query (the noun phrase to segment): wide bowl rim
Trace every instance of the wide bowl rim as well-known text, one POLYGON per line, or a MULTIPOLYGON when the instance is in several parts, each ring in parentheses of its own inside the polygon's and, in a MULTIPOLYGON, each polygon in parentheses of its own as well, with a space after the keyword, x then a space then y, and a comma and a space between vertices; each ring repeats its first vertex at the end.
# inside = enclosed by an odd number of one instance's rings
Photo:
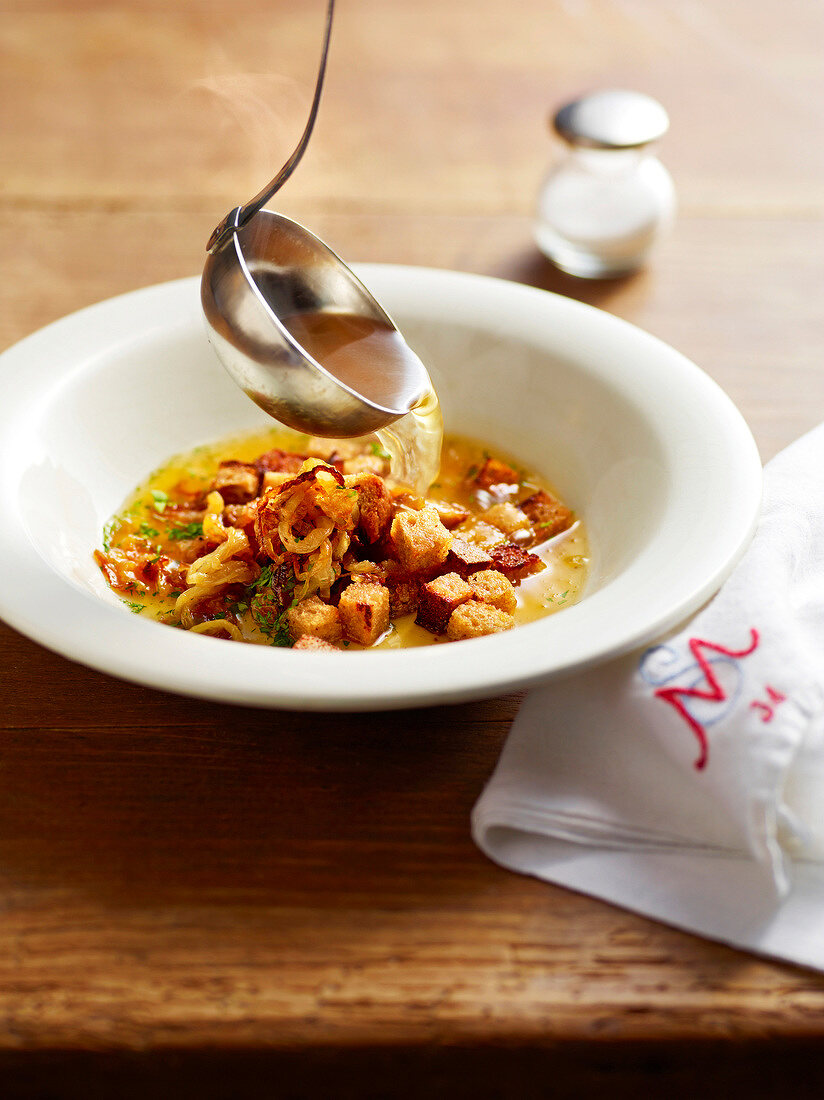
MULTIPOLYGON (((12 506, 0 533, 0 616, 10 625, 47 648, 103 672, 159 689, 222 702, 269 708, 328 711, 379 710, 450 703, 498 695, 585 669, 638 649, 681 623, 716 592, 746 549, 757 522, 761 489, 761 464, 750 430, 730 398, 696 365, 657 338, 612 315, 569 298, 488 276, 394 264, 359 264, 354 270, 391 314, 417 311, 424 317, 430 305, 471 323, 477 312, 494 308, 513 312, 536 331, 555 326, 572 345, 582 337, 618 341, 645 360, 667 368, 683 395, 705 403, 723 429, 724 465, 707 491, 730 495, 726 526, 701 548, 679 590, 640 607, 634 622, 601 624, 586 612, 587 600, 557 615, 508 633, 453 645, 367 653, 304 653, 261 647, 238 646, 163 628, 73 586, 33 550, 20 516, 12 506)), ((199 278, 191 277, 148 287, 100 302, 46 326, 0 355, 0 381, 7 398, 0 412, 0 476, 5 500, 14 502, 16 426, 50 388, 102 361, 132 339, 166 335, 199 323, 199 278)))

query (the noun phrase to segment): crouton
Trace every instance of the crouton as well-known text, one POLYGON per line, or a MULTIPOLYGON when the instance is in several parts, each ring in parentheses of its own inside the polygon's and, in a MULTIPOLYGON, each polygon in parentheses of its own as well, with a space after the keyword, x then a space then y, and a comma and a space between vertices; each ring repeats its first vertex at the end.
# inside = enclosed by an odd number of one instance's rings
POLYGON ((419 600, 419 585, 412 578, 404 580, 387 581, 387 588, 389 592, 390 604, 390 619, 394 620, 413 613, 417 611, 419 600))
POLYGON ((366 646, 372 645, 389 628, 389 592, 385 586, 374 583, 351 584, 341 592, 338 604, 338 611, 344 632, 348 638, 357 643, 366 646))
POLYGON ((292 648, 295 650, 304 650, 325 651, 338 652, 340 648, 319 637, 306 634, 297 639, 292 648))
POLYGON ((456 573, 450 573, 441 576, 421 586, 416 623, 433 633, 440 634, 445 632, 451 615, 457 607, 471 597, 472 590, 467 582, 456 573))
POLYGON ((479 518, 473 516, 457 531, 458 535, 489 553, 492 548, 508 540, 499 528, 479 518))
POLYGON ((492 568, 502 573, 509 579, 511 583, 517 586, 524 577, 545 569, 545 563, 537 556, 511 543, 506 543, 491 549, 490 554, 492 561, 492 568))
POLYGON ((339 641, 343 635, 343 627, 338 609, 324 602, 317 596, 311 596, 301 601, 287 611, 287 621, 290 634, 297 640, 306 635, 332 642, 339 641))
POLYGON ((497 459, 488 457, 474 478, 474 482, 481 488, 490 490, 499 485, 518 485, 520 478, 518 472, 507 464, 497 459))
POLYGON ((390 491, 394 502, 398 507, 399 510, 404 510, 419 511, 428 503, 426 498, 411 492, 408 488, 401 486, 393 486, 390 491))
POLYGON ((433 505, 437 510, 442 523, 447 529, 452 530, 466 520, 469 516, 470 512, 457 504, 438 501, 433 501, 433 505))
POLYGON ((262 484, 262 489, 273 488, 278 489, 289 480, 293 477, 293 472, 281 471, 267 471, 263 473, 262 484))
POLYGON ((391 536, 397 558, 402 566, 410 572, 425 572, 437 568, 447 557, 453 536, 442 524, 435 508, 431 506, 426 506, 419 511, 400 512, 395 515, 390 528, 391 536))
POLYGON ((544 490, 540 490, 521 503, 520 508, 529 520, 533 530, 533 538, 528 545, 548 539, 570 527, 574 519, 573 512, 544 490))
POLYGON ((478 637, 508 630, 514 626, 514 617, 495 607, 477 600, 469 600, 459 605, 453 612, 448 623, 446 632, 449 639, 454 641, 478 637))
POLYGON ((343 472, 348 475, 354 475, 364 473, 382 476, 388 472, 389 466, 388 461, 379 455, 373 454, 362 454, 343 460, 342 465, 343 472))
POLYGON ((391 620, 416 612, 419 600, 419 585, 417 580, 406 571, 396 562, 390 559, 381 563, 381 567, 385 577, 385 583, 389 593, 391 620))
POLYGON ((211 491, 216 491, 220 493, 225 504, 239 504, 244 503, 254 498, 259 491, 260 475, 255 465, 232 460, 221 462, 211 486, 211 491))
POLYGON ((367 543, 372 544, 377 542, 385 536, 391 521, 393 508, 392 499, 382 479, 374 473, 362 473, 347 474, 344 479, 346 488, 356 490, 360 513, 358 525, 364 534, 367 543))
POLYGON ((307 455, 324 459, 332 464, 344 461, 364 453, 364 446, 362 442, 349 439, 331 439, 320 437, 310 437, 306 443, 306 451, 307 455))
POLYGON ((528 517, 520 508, 510 502, 502 502, 494 505, 485 511, 483 515, 485 520, 497 528, 506 535, 511 537, 517 531, 529 531, 531 526, 528 517))
POLYGON ((517 606, 517 597, 512 584, 502 573, 496 570, 484 570, 472 574, 469 579, 469 586, 474 598, 482 602, 496 607, 500 610, 509 614, 514 614, 517 606))
POLYGON ((448 571, 456 573, 465 579, 473 572, 490 568, 492 564, 492 559, 487 551, 476 545, 458 537, 453 538, 444 566, 448 571))
POLYGON ((307 455, 288 452, 278 449, 273 449, 257 457, 255 467, 261 475, 267 472, 283 472, 293 474, 299 472, 307 455))

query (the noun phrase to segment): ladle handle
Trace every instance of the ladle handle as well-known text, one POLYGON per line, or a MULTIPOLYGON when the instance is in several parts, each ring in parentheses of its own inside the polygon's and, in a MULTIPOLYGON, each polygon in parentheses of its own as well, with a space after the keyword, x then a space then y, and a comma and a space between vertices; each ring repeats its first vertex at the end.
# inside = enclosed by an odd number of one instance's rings
POLYGON ((328 0, 326 21, 321 55, 314 93, 308 119, 302 135, 294 151, 275 177, 255 196, 245 204, 230 211, 212 233, 207 245, 207 252, 213 253, 220 249, 229 237, 253 217, 281 187, 291 175, 302 158, 311 136, 318 111, 324 80, 333 18, 334 0, 328 0))

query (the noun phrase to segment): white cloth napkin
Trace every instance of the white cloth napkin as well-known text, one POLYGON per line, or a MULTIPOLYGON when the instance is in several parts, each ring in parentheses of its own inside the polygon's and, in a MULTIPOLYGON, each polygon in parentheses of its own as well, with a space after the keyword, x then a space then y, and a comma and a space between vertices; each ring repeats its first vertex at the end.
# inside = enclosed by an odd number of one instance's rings
POLYGON ((824 424, 778 455, 766 468, 761 519, 753 543, 719 594, 678 633, 630 657, 531 693, 524 702, 495 771, 473 812, 473 836, 482 850, 500 865, 590 894, 706 937, 824 970, 824 424))

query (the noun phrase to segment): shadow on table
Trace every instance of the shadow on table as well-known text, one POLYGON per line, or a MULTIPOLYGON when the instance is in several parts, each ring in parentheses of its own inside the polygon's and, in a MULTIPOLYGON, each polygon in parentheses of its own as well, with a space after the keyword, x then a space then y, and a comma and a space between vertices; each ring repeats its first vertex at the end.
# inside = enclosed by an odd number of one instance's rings
POLYGON ((650 283, 649 273, 643 270, 622 277, 598 280, 580 279, 564 273, 553 265, 534 248, 528 248, 503 260, 489 274, 581 301, 586 304, 611 311, 615 303, 622 303, 622 313, 626 312, 626 305, 634 306, 643 301, 649 293, 650 283))

